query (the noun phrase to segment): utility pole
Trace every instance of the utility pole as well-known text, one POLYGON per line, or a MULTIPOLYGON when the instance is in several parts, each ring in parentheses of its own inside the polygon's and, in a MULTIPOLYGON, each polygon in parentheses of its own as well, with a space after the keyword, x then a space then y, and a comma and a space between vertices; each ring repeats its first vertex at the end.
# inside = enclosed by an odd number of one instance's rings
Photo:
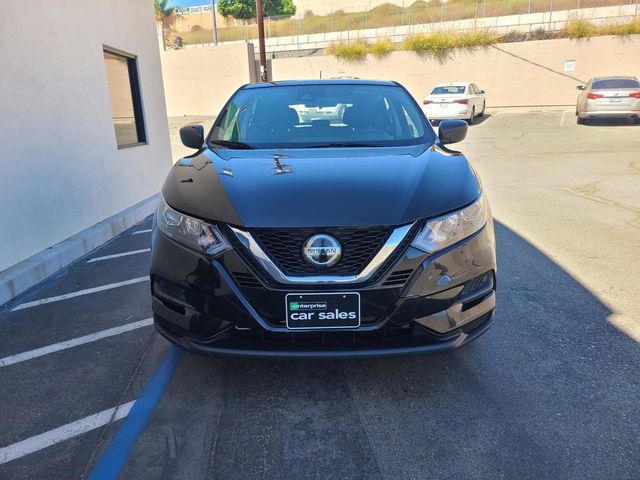
POLYGON ((256 0, 256 8, 258 28, 259 49, 260 65, 260 78, 262 82, 267 82, 267 70, 266 57, 265 46, 264 27, 263 8, 263 4, 262 0, 256 0))
POLYGON ((213 36, 213 41, 215 46, 219 45, 218 44, 217 28, 216 17, 216 13, 215 0, 211 0, 212 12, 212 16, 213 36))

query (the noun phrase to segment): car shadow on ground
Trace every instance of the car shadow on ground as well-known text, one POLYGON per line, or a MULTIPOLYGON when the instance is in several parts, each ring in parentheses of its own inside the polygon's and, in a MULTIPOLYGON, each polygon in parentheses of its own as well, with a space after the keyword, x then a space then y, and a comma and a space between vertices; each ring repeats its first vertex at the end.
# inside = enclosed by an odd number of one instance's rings
POLYGON ((224 407, 217 420, 209 468, 214 477, 253 478, 257 475, 272 478, 423 478, 427 471, 430 478, 633 478, 639 456, 637 406, 640 401, 637 372, 640 356, 640 345, 607 321, 612 311, 578 281, 541 251, 504 225, 497 222, 498 274, 498 312, 494 326, 482 338, 454 352, 415 357, 338 361, 274 361, 206 359, 186 355, 182 368, 203 376, 203 385, 208 371, 219 369, 225 372, 221 387, 224 407))
MULTIPOLYGON (((179 422, 160 407, 159 417, 169 423, 153 427, 160 442, 165 428, 188 431, 187 425, 199 425, 211 417, 210 452, 197 459, 189 458, 189 444, 176 433, 177 459, 168 461, 164 448, 151 448, 153 458, 136 457, 141 465, 164 464, 165 473, 178 472, 181 462, 207 462, 203 467, 214 478, 594 478, 634 478, 640 451, 637 439, 639 393, 637 375, 640 345, 608 322, 612 311, 585 287, 540 250, 504 225, 496 222, 498 257, 498 310, 495 324, 485 335, 459 350, 427 356, 360 360, 274 361, 205 358, 186 354, 163 403, 174 403, 180 414, 179 422), (200 399, 186 402, 179 396, 190 390, 200 399)), ((133 468, 127 473, 144 479, 144 471, 133 468)), ((202 439, 192 440, 201 450, 202 439)))

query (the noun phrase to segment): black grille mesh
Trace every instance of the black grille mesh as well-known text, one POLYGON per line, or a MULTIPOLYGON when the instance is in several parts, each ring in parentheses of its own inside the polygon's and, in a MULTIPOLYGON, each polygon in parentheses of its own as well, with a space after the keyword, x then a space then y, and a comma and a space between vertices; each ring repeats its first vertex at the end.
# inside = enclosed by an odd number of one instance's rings
POLYGON ((265 251, 283 272, 288 275, 299 276, 324 274, 339 275, 356 275, 368 264, 380 249, 391 233, 391 229, 387 227, 367 228, 304 229, 282 229, 262 228, 252 229, 251 232, 265 251), (320 233, 329 234, 337 238, 342 247, 342 257, 338 263, 328 269, 320 271, 304 261, 302 254, 303 243, 311 236, 320 233))
POLYGON ((477 291, 486 290, 484 289, 492 287, 492 282, 493 278, 491 272, 486 272, 483 274, 473 278, 465 283, 463 290, 460 292, 459 297, 464 297, 469 295, 477 291))

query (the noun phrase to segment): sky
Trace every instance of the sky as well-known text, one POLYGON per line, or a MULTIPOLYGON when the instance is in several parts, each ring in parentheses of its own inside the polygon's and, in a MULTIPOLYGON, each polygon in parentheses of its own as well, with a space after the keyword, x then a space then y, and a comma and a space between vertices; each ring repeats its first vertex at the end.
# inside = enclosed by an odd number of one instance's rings
POLYGON ((210 0, 170 0, 172 1, 168 2, 174 6, 185 7, 195 6, 208 5, 210 4, 210 0))

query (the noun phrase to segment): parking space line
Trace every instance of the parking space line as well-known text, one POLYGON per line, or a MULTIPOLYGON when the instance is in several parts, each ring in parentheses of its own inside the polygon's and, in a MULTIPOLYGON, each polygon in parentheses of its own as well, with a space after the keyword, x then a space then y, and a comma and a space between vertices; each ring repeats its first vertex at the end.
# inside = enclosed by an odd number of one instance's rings
POLYGON ((0 449, 0 465, 22 457, 95 429, 116 421, 126 417, 136 401, 135 400, 100 412, 62 426, 44 433, 33 436, 0 449))
POLYGON ((127 460, 137 441, 150 419, 152 414, 163 395, 175 372, 183 355, 183 351, 173 345, 168 353, 145 387, 124 423, 120 427, 105 450, 89 476, 89 480, 98 480, 117 479, 125 465, 127 460))
POLYGON ((136 235, 141 234, 148 233, 152 232, 152 229, 143 229, 145 230, 140 230, 132 232, 132 235, 136 235))
POLYGON ((86 263, 92 263, 112 259, 117 258, 143 253, 150 252, 150 248, 145 248, 147 249, 142 249, 115 254, 98 257, 93 258, 86 261, 86 263))
POLYGON ((0 368, 19 363, 46 355, 107 338, 148 326, 153 324, 153 318, 148 318, 139 321, 104 330, 83 336, 24 352, 5 357, 0 359, 0 368))
POLYGON ((11 311, 17 311, 41 305, 60 301, 85 295, 99 292, 128 285, 149 281, 149 275, 128 280, 82 290, 61 295, 41 299, 17 305, 11 311))

